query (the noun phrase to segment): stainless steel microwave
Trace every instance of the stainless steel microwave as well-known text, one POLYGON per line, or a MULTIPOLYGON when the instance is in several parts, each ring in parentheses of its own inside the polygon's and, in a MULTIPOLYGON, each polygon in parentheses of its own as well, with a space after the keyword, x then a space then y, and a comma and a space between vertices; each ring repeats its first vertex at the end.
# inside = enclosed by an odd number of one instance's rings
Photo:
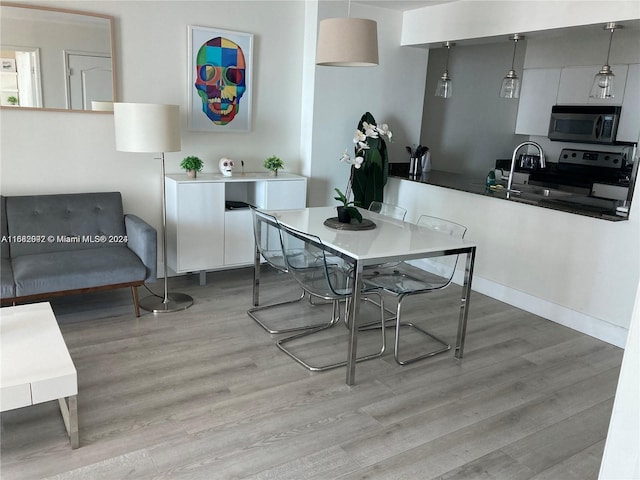
POLYGON ((621 110, 620 106, 596 105, 592 106, 554 105, 552 109, 548 134, 549 139, 555 141, 588 143, 609 144, 615 143, 621 110))

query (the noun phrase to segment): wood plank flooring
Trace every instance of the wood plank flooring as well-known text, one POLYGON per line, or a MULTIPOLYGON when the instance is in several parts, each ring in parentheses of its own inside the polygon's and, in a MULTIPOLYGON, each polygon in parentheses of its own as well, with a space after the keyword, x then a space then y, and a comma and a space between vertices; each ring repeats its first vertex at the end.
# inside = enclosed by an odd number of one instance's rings
MULTIPOLYGON (((451 351, 403 368, 394 363, 391 343, 382 358, 358 364, 355 387, 346 387, 344 368, 322 373, 310 373, 278 350, 271 337, 246 315, 251 299, 251 269, 209 273, 207 286, 199 287, 197 276, 171 279, 171 290, 193 295, 195 306, 180 313, 135 317, 128 290, 54 299, 52 304, 78 372, 78 401, 81 448, 71 451, 56 401, 2 413, 0 478, 5 479, 250 479, 254 480, 413 479, 585 480, 597 478, 622 358, 622 350, 487 297, 473 293, 464 359, 458 362, 451 351)), ((453 343, 455 339, 460 288, 453 286, 434 295, 408 299, 405 315, 453 343)), ((321 338, 306 338, 297 350, 322 360, 346 358, 347 330, 339 324, 321 338)), ((262 318, 284 325, 311 319, 329 320, 329 305, 311 306, 304 302, 289 307, 264 311, 262 318)), ((297 297, 298 291, 286 276, 264 270, 263 301, 297 297)), ((376 348, 380 332, 362 334, 358 352, 376 348)), ((362 310, 375 319, 375 307, 363 304, 362 310)), ((408 349, 415 339, 407 333, 408 349)))

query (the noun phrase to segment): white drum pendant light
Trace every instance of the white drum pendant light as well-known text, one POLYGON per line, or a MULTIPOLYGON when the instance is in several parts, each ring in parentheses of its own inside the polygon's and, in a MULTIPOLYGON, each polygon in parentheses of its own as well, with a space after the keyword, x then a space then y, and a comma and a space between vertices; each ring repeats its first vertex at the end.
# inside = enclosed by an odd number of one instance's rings
POLYGON ((609 64, 609 58, 611 49, 613 34, 616 29, 622 29, 623 27, 614 23, 607 23, 604 27, 605 30, 610 30, 610 36, 607 55, 605 63, 597 74, 595 75, 590 94, 590 98, 596 98, 603 99, 615 97, 614 84, 615 76, 609 64))
POLYGON ((373 20, 349 17, 343 18, 331 18, 320 21, 316 57, 316 65, 331 66, 354 67, 373 66, 378 65, 378 51, 377 24, 373 20))

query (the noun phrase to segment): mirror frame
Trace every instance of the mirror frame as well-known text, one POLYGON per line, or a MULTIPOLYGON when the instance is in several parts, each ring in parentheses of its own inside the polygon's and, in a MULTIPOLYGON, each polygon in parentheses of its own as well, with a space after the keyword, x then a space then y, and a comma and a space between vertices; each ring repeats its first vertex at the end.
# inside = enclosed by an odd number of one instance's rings
MULTIPOLYGON (((118 102, 116 74, 115 49, 114 21, 114 17, 109 15, 70 9, 52 7, 37 5, 1 1, 0 7, 11 7, 70 14, 101 18, 108 21, 110 38, 112 76, 113 102, 118 102)), ((95 110, 86 110, 59 108, 37 107, 20 107, 0 105, 0 109, 5 110, 15 109, 29 111, 47 111, 77 113, 113 114, 113 111, 95 110)))

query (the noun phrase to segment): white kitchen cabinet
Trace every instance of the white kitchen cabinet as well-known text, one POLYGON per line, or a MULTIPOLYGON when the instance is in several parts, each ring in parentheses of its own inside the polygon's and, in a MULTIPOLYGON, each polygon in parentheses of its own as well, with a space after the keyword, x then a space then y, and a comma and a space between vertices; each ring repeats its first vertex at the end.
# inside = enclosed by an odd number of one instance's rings
POLYGON ((613 98, 603 99, 592 98, 589 96, 595 75, 600 70, 601 66, 590 66, 568 67, 562 68, 557 97, 557 105, 569 105, 573 104, 577 105, 594 104, 622 105, 624 95, 627 76, 628 65, 612 65, 611 67, 615 76, 615 90, 616 94, 613 98))
POLYGON ((640 64, 629 65, 620 120, 617 135, 617 141, 622 142, 638 142, 640 138, 640 64))
POLYGON ((249 209, 225 209, 225 201, 237 201, 249 203, 259 208, 278 209, 302 208, 306 206, 306 177, 281 172, 277 177, 265 173, 248 173, 231 177, 225 177, 219 174, 201 174, 195 179, 190 179, 184 174, 167 175, 165 179, 167 202, 167 259, 170 269, 178 273, 202 272, 253 264, 254 245, 252 217, 249 209))
POLYGON ((549 127, 549 121, 552 107, 556 102, 561 73, 561 68, 542 68, 538 69, 525 69, 523 75, 515 130, 516 134, 540 136, 547 136, 549 127))

